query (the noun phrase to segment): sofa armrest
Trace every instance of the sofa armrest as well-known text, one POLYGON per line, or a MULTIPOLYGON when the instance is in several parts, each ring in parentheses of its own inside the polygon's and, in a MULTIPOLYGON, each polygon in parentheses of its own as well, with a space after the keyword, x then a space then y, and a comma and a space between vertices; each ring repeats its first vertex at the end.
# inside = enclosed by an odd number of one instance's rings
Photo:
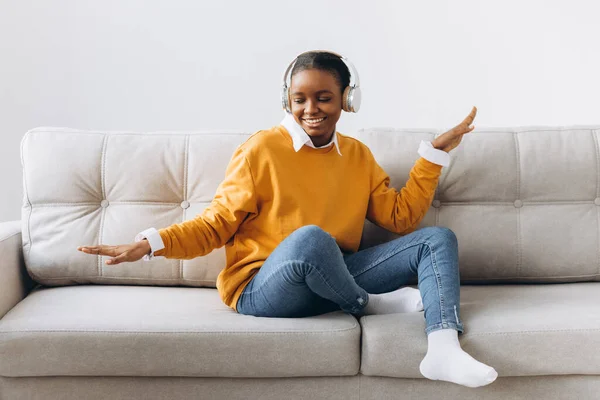
POLYGON ((36 284, 29 276, 26 270, 22 250, 21 221, 0 222, 0 319, 27 295, 36 284))

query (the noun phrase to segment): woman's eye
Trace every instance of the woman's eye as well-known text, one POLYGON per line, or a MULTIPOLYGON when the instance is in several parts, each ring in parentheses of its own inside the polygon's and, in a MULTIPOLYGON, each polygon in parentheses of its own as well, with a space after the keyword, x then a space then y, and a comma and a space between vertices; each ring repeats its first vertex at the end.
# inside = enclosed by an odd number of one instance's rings
MULTIPOLYGON (((305 99, 294 99, 293 102, 297 104, 301 104, 305 102, 305 99)), ((318 101, 323 102, 328 102, 332 99, 330 98, 318 98, 318 101)))

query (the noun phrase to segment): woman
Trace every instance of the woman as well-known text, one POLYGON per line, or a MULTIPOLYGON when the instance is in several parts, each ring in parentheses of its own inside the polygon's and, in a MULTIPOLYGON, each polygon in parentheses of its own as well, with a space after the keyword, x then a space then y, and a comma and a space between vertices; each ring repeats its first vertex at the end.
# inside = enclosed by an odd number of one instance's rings
MULTIPOLYGON (((284 76, 283 100, 286 116, 280 125, 254 134, 236 149, 211 204, 195 219, 158 230, 151 228, 139 234, 134 244, 114 246, 84 246, 79 251, 115 257, 105 262, 111 265, 159 256, 180 259, 190 259, 210 253, 213 249, 226 246, 227 263, 216 282, 223 302, 239 313, 265 317, 305 317, 340 310, 357 316, 375 314, 424 311, 429 350, 420 365, 420 371, 426 378, 452 382, 470 387, 486 386, 497 378, 494 368, 477 361, 461 349, 457 336, 464 331, 459 316, 459 276, 457 239, 452 231, 443 227, 416 228, 429 208, 443 167, 421 155, 412 169, 406 187, 399 192, 389 186, 390 178, 377 163, 366 144, 335 131, 342 110, 357 111, 360 99, 352 65, 340 56, 330 52, 306 52, 295 59, 288 82, 284 76), (358 252, 365 217, 377 225, 404 236, 358 252), (418 290, 405 286, 414 276, 418 277, 418 290)), ((476 114, 475 107, 469 116, 459 125, 428 143, 429 159, 440 159, 461 142, 463 135, 474 130, 470 126, 476 114)))

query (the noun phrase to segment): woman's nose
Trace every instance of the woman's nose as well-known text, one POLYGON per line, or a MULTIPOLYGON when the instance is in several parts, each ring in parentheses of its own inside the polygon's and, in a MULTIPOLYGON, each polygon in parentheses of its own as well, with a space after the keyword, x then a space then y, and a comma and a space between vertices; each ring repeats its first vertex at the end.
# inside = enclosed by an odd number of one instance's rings
POLYGON ((305 113, 309 114, 313 114, 318 112, 318 106, 317 108, 316 102, 310 101, 308 101, 306 102, 305 113))

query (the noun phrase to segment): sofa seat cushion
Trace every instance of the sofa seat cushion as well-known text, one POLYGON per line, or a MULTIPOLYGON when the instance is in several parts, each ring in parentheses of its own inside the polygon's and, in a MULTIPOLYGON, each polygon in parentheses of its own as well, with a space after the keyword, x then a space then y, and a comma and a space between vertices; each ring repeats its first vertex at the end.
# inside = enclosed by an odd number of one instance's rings
MULTIPOLYGON (((461 308, 460 315, 465 327, 464 333, 459 336, 462 348, 476 359, 495 368, 501 377, 514 376, 579 374, 586 375, 600 375, 600 313, 600 282, 541 285, 515 285, 461 286, 461 308)), ((419 365, 427 350, 427 342, 423 312, 415 313, 366 316, 360 319, 363 332, 361 373, 366 375, 408 378, 423 378, 419 371, 419 365)))
POLYGON ((35 290, 19 303, 0 320, 0 375, 8 377, 43 376, 180 376, 203 377, 254 377, 349 376, 358 374, 360 359, 360 325, 354 317, 339 311, 308 318, 264 318, 239 314, 221 303, 216 289, 207 288, 102 285, 83 285, 60 287, 42 287, 35 290))

